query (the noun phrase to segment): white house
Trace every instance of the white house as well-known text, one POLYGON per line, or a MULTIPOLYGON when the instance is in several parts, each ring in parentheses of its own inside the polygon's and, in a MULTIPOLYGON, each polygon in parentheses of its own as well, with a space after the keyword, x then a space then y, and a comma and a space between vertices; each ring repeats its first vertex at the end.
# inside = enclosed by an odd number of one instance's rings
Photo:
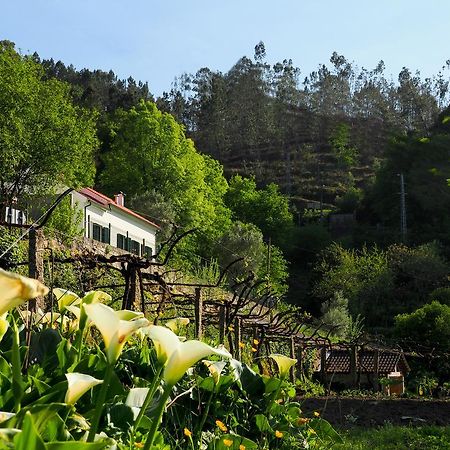
POLYGON ((124 206, 124 194, 121 193, 116 195, 114 200, 90 188, 84 188, 80 190, 72 192, 72 206, 76 206, 83 211, 83 222, 84 236, 95 240, 130 252, 149 259, 155 254, 156 244, 156 232, 160 227, 147 219, 124 206))

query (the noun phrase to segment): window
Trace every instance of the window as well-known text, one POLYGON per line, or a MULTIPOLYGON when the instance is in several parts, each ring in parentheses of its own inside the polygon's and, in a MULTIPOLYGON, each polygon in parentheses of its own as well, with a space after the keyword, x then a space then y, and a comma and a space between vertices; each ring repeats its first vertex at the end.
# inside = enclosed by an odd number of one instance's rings
POLYGON ((110 231, 109 227, 102 227, 102 231, 101 242, 105 243, 110 244, 110 231))
POLYGON ((93 223, 92 228, 92 233, 93 231, 92 237, 93 239, 98 241, 101 242, 102 227, 99 225, 95 223, 93 223))
POLYGON ((152 259, 153 251, 151 247, 147 246, 145 246, 144 249, 144 255, 146 259, 152 259))
POLYGON ((128 249, 126 248, 127 240, 126 236, 125 236, 121 234, 117 234, 117 247, 124 250, 128 249))
POLYGON ((130 245, 130 249, 128 250, 132 253, 137 254, 135 255, 140 255, 140 247, 141 247, 139 242, 132 240, 131 240, 130 245))
POLYGON ((110 242, 110 232, 109 227, 103 227, 99 224, 93 223, 92 226, 92 238, 97 241, 109 244, 110 242))

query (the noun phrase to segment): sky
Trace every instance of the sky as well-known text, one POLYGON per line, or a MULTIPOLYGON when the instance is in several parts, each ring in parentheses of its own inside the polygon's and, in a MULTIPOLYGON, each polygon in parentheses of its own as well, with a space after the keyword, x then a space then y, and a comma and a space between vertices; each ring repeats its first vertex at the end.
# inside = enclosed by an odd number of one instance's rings
POLYGON ((151 92, 157 97, 170 89, 174 79, 184 73, 194 73, 203 66, 226 73, 241 56, 252 57, 256 43, 263 41, 266 47, 267 61, 272 64, 290 58, 305 76, 322 64, 327 64, 334 50, 359 66, 373 69, 381 59, 386 63, 386 75, 396 78, 402 67, 420 71, 424 77, 436 74, 450 57, 450 1, 443 0, 246 0, 1 0, 0 38, 13 41, 23 54, 37 52, 42 58, 60 60, 77 68, 112 70, 120 78, 132 77, 136 80, 147 81, 151 92))

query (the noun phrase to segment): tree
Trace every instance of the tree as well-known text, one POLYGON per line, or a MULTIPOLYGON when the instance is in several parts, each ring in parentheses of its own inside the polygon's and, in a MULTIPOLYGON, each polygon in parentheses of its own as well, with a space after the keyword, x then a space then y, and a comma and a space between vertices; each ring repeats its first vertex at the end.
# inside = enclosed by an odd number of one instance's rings
POLYGON ((348 300, 343 295, 341 291, 337 291, 330 300, 323 303, 321 307, 322 316, 321 319, 326 325, 333 328, 332 334, 336 336, 343 337, 346 335, 349 330, 352 320, 348 308, 348 300))
POLYGON ((448 350, 450 346, 450 306, 434 301, 431 304, 427 304, 411 313, 398 315, 395 319, 395 330, 396 336, 405 339, 411 348, 417 349, 417 346, 425 351, 425 359, 428 364, 427 369, 430 369, 439 375, 440 380, 440 384, 449 379, 449 370, 450 362, 448 354, 448 350))
POLYGON ((450 221, 450 190, 447 185, 447 180, 450 176, 450 162, 448 150, 450 145, 450 134, 439 133, 428 137, 398 137, 392 142, 386 154, 386 158, 377 174, 373 187, 368 191, 365 202, 366 208, 371 221, 399 229, 400 215, 400 199, 398 194, 400 189, 398 174, 403 173, 406 185, 407 198, 406 204, 409 241, 413 243, 423 243, 436 238, 448 243, 448 225, 450 221))
POLYGON ((226 205, 232 210, 234 218, 246 222, 250 222, 256 225, 263 233, 266 238, 271 238, 274 243, 282 246, 293 224, 293 217, 289 209, 289 204, 288 199, 279 192, 278 186, 273 183, 269 184, 263 189, 257 189, 255 179, 253 178, 246 178, 236 175, 230 181, 228 190, 225 196, 226 205))
MULTIPOLYGON (((110 151, 103 156, 104 168, 99 177, 101 188, 110 195, 122 191, 136 199, 132 204, 142 210, 137 203, 144 193, 155 192, 155 202, 159 196, 161 206, 165 205, 162 211, 170 215, 164 219, 174 220, 177 225, 185 229, 198 228, 198 237, 182 241, 189 244, 191 251, 201 251, 206 254, 211 247, 212 241, 219 238, 230 225, 230 210, 224 205, 223 197, 228 187, 221 164, 209 157, 201 155, 195 148, 193 142, 185 136, 183 127, 177 123, 172 115, 159 111, 154 103, 143 101, 128 111, 119 110, 111 121, 111 134, 110 151), (172 210, 176 212, 175 218, 171 214, 172 210)), ((153 208, 148 208, 148 201, 142 205, 148 209, 142 212, 152 215, 156 212, 153 208)))
POLYGON ((70 94, 70 86, 53 78, 45 79, 43 70, 31 57, 18 55, 11 43, 1 41, 0 47, 0 196, 3 207, 24 195, 47 193, 62 185, 74 187, 93 184, 95 171, 93 155, 98 145, 95 126, 96 115, 92 112, 73 105, 70 94))

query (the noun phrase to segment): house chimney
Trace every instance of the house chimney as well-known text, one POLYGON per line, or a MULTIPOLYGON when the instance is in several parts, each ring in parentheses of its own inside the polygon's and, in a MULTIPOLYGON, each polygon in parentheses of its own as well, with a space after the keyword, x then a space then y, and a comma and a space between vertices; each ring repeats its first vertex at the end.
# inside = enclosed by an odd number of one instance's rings
POLYGON ((125 194, 123 192, 119 192, 119 193, 114 195, 114 199, 115 203, 119 206, 124 206, 124 200, 125 194))

